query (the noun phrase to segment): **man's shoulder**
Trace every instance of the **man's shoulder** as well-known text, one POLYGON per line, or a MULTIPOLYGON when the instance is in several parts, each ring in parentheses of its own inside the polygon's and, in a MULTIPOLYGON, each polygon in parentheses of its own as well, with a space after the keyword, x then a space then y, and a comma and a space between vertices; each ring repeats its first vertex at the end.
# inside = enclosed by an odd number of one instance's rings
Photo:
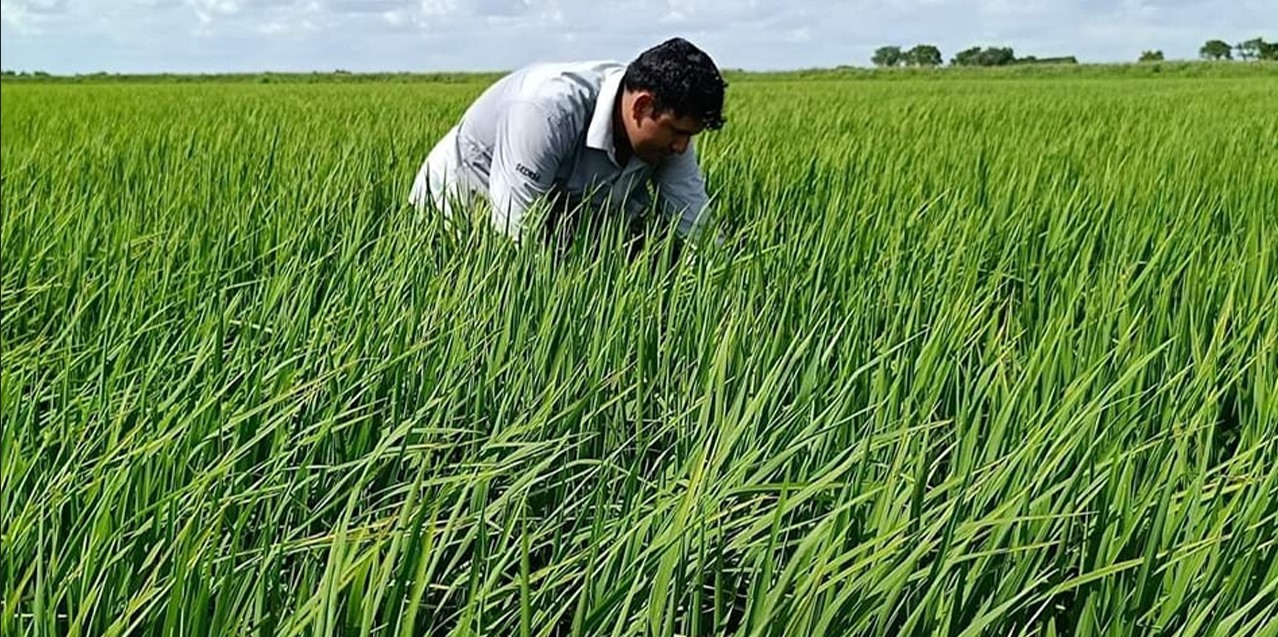
POLYGON ((505 92, 507 100, 536 104, 553 116, 570 119, 589 118, 604 82, 613 75, 624 72, 625 66, 619 62, 608 60, 556 63, 537 63, 518 69, 509 76, 509 90, 505 92))

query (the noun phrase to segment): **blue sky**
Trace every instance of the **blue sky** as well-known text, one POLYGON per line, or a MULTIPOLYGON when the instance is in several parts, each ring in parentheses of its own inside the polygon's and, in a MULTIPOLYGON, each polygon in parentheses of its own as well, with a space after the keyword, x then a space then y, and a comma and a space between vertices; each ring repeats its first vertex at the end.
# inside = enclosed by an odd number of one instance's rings
POLYGON ((784 69, 868 64, 874 48, 884 44, 936 44, 946 58, 971 45, 1012 45, 1018 55, 1075 55, 1083 62, 1133 61, 1143 49, 1162 49, 1170 59, 1195 58, 1199 46, 1209 37, 1235 42, 1257 36, 1278 40, 1278 0, 376 0, 0 0, 0 54, 5 69, 42 70, 55 73, 126 72, 221 72, 345 70, 362 71, 502 70, 534 61, 611 58, 626 61, 642 49, 677 34, 702 45, 723 68, 784 69))

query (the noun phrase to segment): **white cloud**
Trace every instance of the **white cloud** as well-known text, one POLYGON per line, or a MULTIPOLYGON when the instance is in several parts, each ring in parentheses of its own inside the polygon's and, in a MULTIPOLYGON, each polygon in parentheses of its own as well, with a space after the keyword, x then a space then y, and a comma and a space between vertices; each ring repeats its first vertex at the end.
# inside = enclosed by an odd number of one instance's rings
POLYGON ((320 30, 320 26, 314 21, 309 19, 293 20, 286 20, 276 19, 260 24, 257 28, 257 32, 262 35, 269 36, 293 36, 315 32, 320 30))
POLYGON ((405 27, 411 24, 411 17, 409 13, 405 11, 396 9, 397 10, 388 10, 381 13, 383 20, 390 26, 397 29, 405 27))
POLYGON ((220 16, 228 16, 238 14, 240 9, 239 3, 235 0, 191 0, 190 4, 192 9, 198 18, 202 23, 208 23, 220 16))
POLYGON ((66 0, 26 0, 22 4, 26 5, 28 11, 40 14, 56 14, 64 12, 67 4, 66 0))
POLYGON ((43 32, 46 25, 52 20, 66 11, 66 0, 0 0, 0 20, 4 25, 9 26, 24 35, 37 35, 43 32))
POLYGON ((423 16, 433 17, 453 14, 457 9, 457 0, 420 0, 419 7, 419 13, 423 16))
POLYGON ((874 48, 884 44, 935 43, 946 56, 972 45, 1010 45, 1021 55, 1076 55, 1083 61, 1131 61, 1145 48, 1162 48, 1169 57, 1193 57, 1205 39, 1278 38, 1278 4, 1270 0, 788 0, 355 0, 2 0, 3 57, 6 67, 64 72, 121 71, 326 70, 495 70, 544 59, 630 58, 645 47, 677 34, 701 44, 723 67, 767 69, 866 64, 874 48))

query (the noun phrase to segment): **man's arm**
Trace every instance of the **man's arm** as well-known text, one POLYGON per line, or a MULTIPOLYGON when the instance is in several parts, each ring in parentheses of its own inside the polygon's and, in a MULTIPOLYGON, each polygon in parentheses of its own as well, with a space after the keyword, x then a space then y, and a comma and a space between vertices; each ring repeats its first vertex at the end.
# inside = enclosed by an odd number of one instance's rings
POLYGON ((691 240, 696 238, 706 222, 708 198, 703 177, 697 159, 695 147, 691 142, 684 154, 671 156, 659 167, 654 176, 659 206, 668 219, 678 219, 677 233, 681 239, 691 240))
POLYGON ((492 223, 497 230, 518 241, 526 235, 527 211, 548 193, 559 165, 568 152, 572 137, 561 121, 544 108, 532 102, 512 102, 505 108, 497 125, 489 182, 489 197, 492 204, 492 223))

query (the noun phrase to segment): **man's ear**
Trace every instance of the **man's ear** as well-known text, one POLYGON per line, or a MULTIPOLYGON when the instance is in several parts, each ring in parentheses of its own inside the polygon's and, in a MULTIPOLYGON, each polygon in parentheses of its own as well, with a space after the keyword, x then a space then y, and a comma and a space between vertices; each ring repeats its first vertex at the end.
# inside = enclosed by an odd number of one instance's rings
POLYGON ((645 91, 641 91, 636 94, 632 103, 630 116, 637 122, 641 122, 644 119, 653 115, 654 99, 651 93, 645 91))

